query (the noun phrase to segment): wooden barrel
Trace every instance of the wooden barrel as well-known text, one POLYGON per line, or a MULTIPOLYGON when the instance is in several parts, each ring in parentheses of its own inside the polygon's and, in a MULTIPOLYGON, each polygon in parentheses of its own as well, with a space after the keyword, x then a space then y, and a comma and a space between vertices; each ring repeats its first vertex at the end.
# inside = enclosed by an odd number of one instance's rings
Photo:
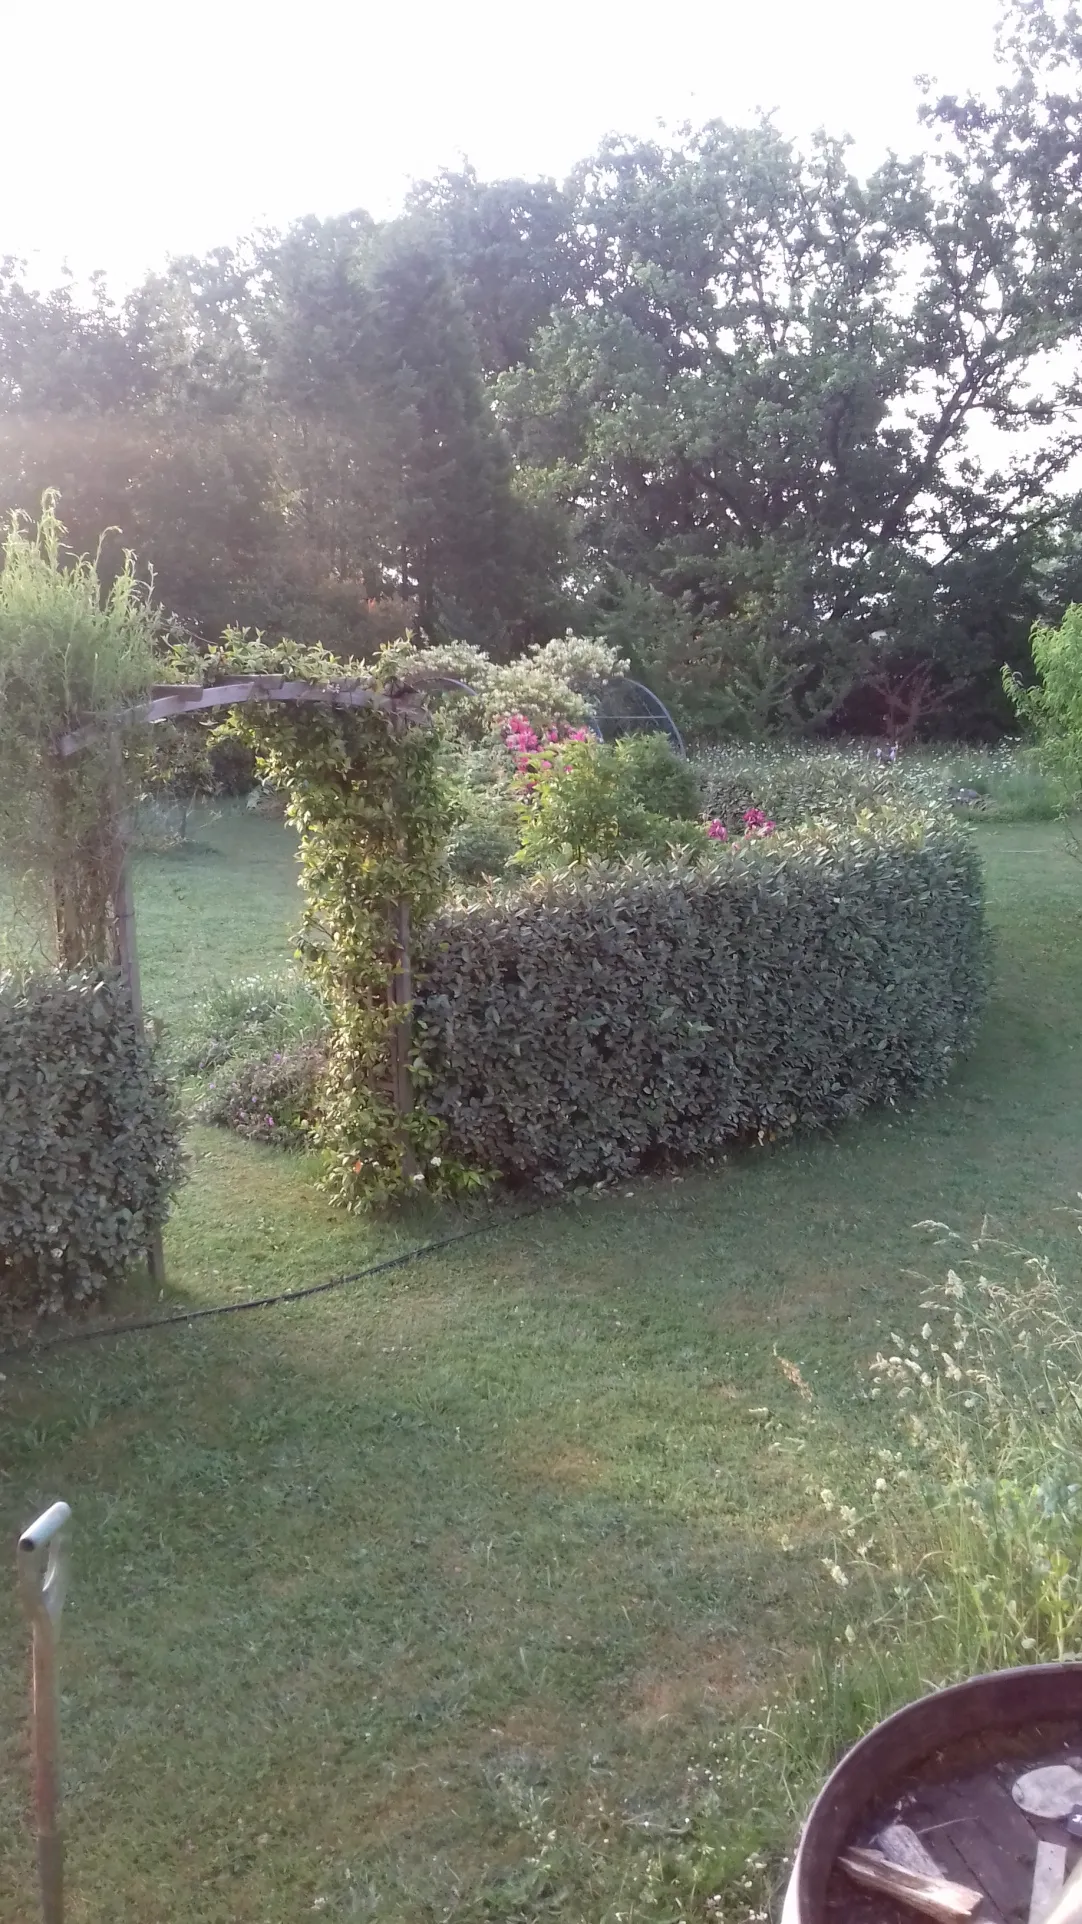
POLYGON ((783 1906, 782 1924, 827 1924, 827 1885, 840 1852, 861 1828, 873 1810, 888 1803, 897 1788, 929 1766, 944 1748, 996 1733, 1011 1737, 1016 1756, 1028 1726, 1078 1724, 1077 1747, 1082 1751, 1082 1662, 1024 1667, 978 1677, 933 1693, 898 1711, 862 1738, 832 1772, 810 1811, 801 1836, 783 1906))

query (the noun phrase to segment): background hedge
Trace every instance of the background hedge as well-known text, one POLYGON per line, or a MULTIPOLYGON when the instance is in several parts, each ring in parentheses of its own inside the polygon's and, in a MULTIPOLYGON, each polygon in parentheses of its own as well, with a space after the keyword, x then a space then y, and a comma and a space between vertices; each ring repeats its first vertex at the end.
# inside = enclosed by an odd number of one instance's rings
POLYGON ((448 1125, 450 1153, 552 1192, 578 1180, 625 1174, 658 1152, 680 1158, 709 1153, 728 1141, 836 1122, 867 1104, 929 1089, 942 1081, 981 1009, 986 962, 979 860, 969 836, 943 819, 884 816, 828 833, 822 826, 729 848, 704 863, 581 870, 447 907, 432 926, 416 1009, 418 1057, 430 1081, 422 1099, 448 1125))
POLYGON ((731 832, 741 833, 744 811, 757 806, 780 826, 794 826, 811 819, 852 820, 860 809, 903 803, 911 808, 933 807, 947 800, 948 772, 944 766, 932 770, 915 759, 894 764, 879 762, 865 752, 851 749, 743 748, 738 745, 700 751, 692 764, 701 784, 703 814, 723 821, 731 832))
POLYGON ((32 1304, 44 1310, 89 1297, 144 1254, 151 1225, 162 1224, 181 1174, 180 1142, 172 1098, 156 1068, 152 1047, 136 1030, 129 1000, 118 978, 109 975, 41 973, 0 977, 0 1304, 32 1304))

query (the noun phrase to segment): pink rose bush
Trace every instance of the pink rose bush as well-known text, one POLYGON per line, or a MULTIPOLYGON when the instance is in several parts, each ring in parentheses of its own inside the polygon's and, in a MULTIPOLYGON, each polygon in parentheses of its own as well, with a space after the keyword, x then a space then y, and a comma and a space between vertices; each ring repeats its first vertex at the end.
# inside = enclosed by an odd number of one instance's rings
POLYGON ((754 807, 744 812, 745 835, 756 837, 769 836, 775 832, 775 823, 767 818, 761 809, 754 807))
MULTIPOLYGON (((539 735, 526 716, 517 713, 505 717, 500 725, 507 748, 514 760, 519 779, 516 785, 520 791, 527 794, 535 787, 537 774, 544 772, 552 773, 554 763, 547 750, 569 742, 583 743, 590 740, 587 728, 558 729, 551 726, 539 735)), ((564 774, 570 772, 570 763, 563 767, 564 774)))
MULTIPOLYGON (((751 807, 743 813, 744 833, 745 838, 762 838, 772 835, 775 831, 776 824, 765 815, 764 811, 757 807, 751 807)), ((725 823, 719 818, 705 819, 704 825, 707 838, 713 842, 725 842, 729 840, 729 832, 725 823)))

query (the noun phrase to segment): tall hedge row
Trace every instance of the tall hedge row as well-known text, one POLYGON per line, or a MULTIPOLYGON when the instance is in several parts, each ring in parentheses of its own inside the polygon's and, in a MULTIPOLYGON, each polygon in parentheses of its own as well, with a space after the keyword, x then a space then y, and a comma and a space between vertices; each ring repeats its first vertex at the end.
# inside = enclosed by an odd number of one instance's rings
POLYGON ((832 1123, 869 1104, 929 1090, 942 1081, 978 1017, 986 980, 980 863, 967 833, 935 819, 882 817, 832 832, 814 829, 724 849, 705 864, 582 870, 447 907, 431 929, 417 1009, 417 1050, 429 1079, 423 1100, 448 1124, 450 1150, 470 1162, 552 1191, 577 1181, 626 1174, 656 1154, 682 1158, 710 1153, 726 1142, 832 1123))
POLYGON ((129 999, 117 976, 85 972, 69 975, 47 971, 24 977, 0 976, 0 1305, 29 1304, 43 1310, 88 1298, 144 1254, 150 1228, 163 1222, 181 1173, 180 1138, 172 1099, 155 1066, 153 1050, 136 1028, 129 999))

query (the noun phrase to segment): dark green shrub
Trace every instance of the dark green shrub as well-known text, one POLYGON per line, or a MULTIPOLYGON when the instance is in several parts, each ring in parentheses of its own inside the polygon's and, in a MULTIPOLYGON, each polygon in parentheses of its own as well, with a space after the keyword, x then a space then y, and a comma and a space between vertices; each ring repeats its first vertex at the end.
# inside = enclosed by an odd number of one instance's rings
POLYGON ((473 882, 502 875, 518 847, 518 834, 514 811, 498 796, 490 799, 483 794, 471 799, 470 809, 451 831, 448 839, 447 860, 450 873, 459 880, 473 882))
POLYGON ((703 787, 694 765, 676 754, 666 736, 654 732, 629 735, 614 744, 614 758, 628 794, 650 813, 674 821, 694 820, 703 813, 703 787))
POLYGON ((50 1310, 91 1297, 143 1255, 151 1227, 162 1225, 183 1169, 176 1115, 168 1088, 157 1072, 152 1048, 137 1031, 126 993, 113 975, 41 973, 0 978, 0 1301, 50 1310))
POLYGON ((584 869, 446 908, 430 929, 417 1011, 417 1049, 429 1077, 425 1102, 447 1125, 449 1152, 468 1162, 553 1191, 572 1182, 627 1173, 654 1154, 682 1158, 708 1154, 730 1140, 782 1136, 799 1127, 834 1123, 868 1104, 935 1087, 964 1043, 982 1003, 986 961, 979 862, 970 837, 944 822, 881 816, 873 825, 747 840, 702 862, 584 869))
POLYGON ((215 1075, 196 1111, 200 1121, 222 1124, 247 1138, 293 1149, 303 1147, 308 1140, 308 1125, 315 1111, 319 1089, 327 1068, 325 1051, 313 1041, 289 1046, 269 1056, 251 1057, 229 1064, 215 1075))

